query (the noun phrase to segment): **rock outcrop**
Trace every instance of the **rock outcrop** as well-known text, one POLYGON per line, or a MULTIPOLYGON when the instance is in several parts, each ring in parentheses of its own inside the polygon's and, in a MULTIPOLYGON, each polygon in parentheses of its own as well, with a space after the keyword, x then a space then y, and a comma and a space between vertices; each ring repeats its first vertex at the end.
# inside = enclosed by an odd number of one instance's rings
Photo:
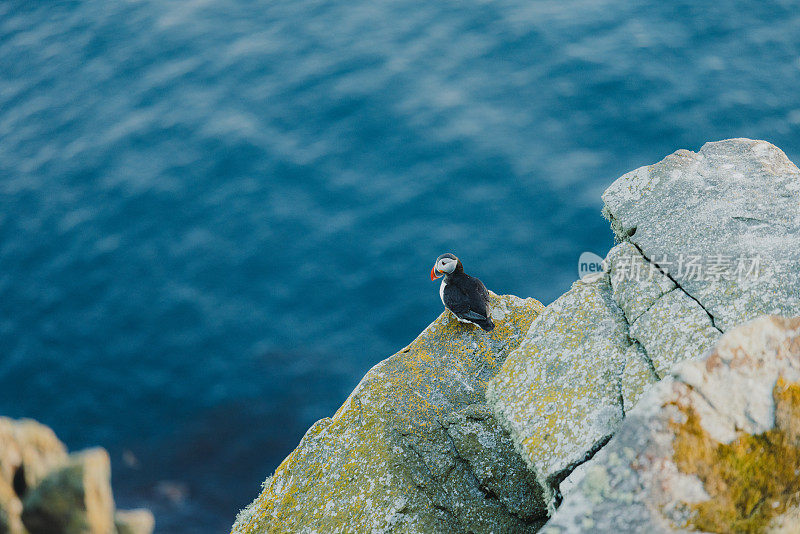
MULTIPOLYGON (((703 505, 728 480, 722 456, 745 453, 766 439, 782 453, 793 455, 800 415, 794 396, 800 392, 793 370, 797 325, 775 317, 731 330, 762 315, 800 316, 800 172, 779 149, 763 141, 736 139, 705 144, 698 153, 681 150, 656 163, 620 177, 603 195, 604 210, 619 243, 606 255, 603 272, 581 280, 543 311, 537 301, 495 296, 497 330, 491 336, 457 322, 445 312, 412 345, 373 368, 334 416, 316 423, 265 485, 263 493, 238 518, 233 531, 240 534, 280 532, 533 532, 566 499, 546 528, 554 532, 703 528, 746 507, 748 513, 765 503, 732 504, 723 510, 703 505), (664 466, 675 486, 660 490, 641 481, 664 466), (682 363, 707 353, 721 341, 706 363, 682 363), (677 451, 700 450, 701 458, 676 451, 673 440, 684 439, 677 451), (719 384, 713 394, 704 380, 719 384), (759 400, 744 402, 755 389, 759 400), (782 338, 790 347, 775 345, 782 338)), ((772 499, 773 513, 763 515, 778 530, 800 517, 796 500, 772 499)), ((771 456, 774 466, 749 464, 762 473, 781 467, 778 455, 771 456)), ((786 482, 780 491, 799 491, 786 482)))
POLYGON ((492 314, 496 327, 489 335, 476 327, 458 322, 447 310, 409 346, 372 368, 335 415, 314 423, 297 447, 265 483, 263 492, 238 518, 232 530, 242 534, 269 532, 469 532, 534 532, 546 514, 541 489, 516 452, 507 433, 499 426, 484 402, 485 387, 543 307, 536 300, 492 295, 492 314))
POLYGON ((513 438, 537 477, 549 503, 552 499, 552 490, 574 467, 585 460, 592 450, 602 446, 623 418, 619 375, 625 363, 627 344, 627 328, 621 312, 612 299, 611 286, 606 277, 600 277, 588 282, 577 281, 570 291, 545 309, 534 322, 520 347, 509 357, 492 384, 488 397, 499 418, 510 427, 513 438))
POLYGON ((760 532, 788 527, 784 532, 797 532, 800 491, 800 478, 797 471, 800 464, 800 318, 763 317, 727 332, 709 355, 678 364, 627 417, 612 440, 586 467, 580 480, 543 531, 549 534, 580 532, 614 533, 623 532, 672 532, 685 529, 712 532, 760 532))
POLYGON ((604 273, 577 283, 535 319, 518 349, 511 354, 487 390, 488 402, 538 480, 551 508, 559 503, 562 481, 606 444, 649 385, 666 375, 674 364, 706 353, 726 330, 765 313, 800 316, 800 172, 777 147, 765 142, 737 139, 704 145, 698 153, 681 150, 655 165, 638 169, 616 180, 603 195, 606 213, 620 243, 607 254, 604 273))
POLYGON ((634 245, 644 258, 654 263, 708 314, 717 329, 724 331, 763 314, 796 315, 800 309, 800 279, 797 275, 800 255, 800 171, 781 150, 767 142, 743 138, 704 144, 698 153, 681 149, 655 165, 640 168, 620 178, 603 194, 604 210, 618 238, 634 245))
POLYGON ((51 429, 32 420, 14 420, 0 416, 0 533, 17 534, 151 534, 154 524, 152 514, 146 510, 115 513, 110 483, 110 463, 107 451, 97 448, 70 455, 51 429))

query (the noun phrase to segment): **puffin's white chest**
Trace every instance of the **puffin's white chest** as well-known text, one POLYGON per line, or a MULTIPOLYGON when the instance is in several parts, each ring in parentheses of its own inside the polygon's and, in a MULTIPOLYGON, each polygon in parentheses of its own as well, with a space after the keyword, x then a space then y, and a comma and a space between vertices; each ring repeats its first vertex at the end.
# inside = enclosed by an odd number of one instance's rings
POLYGON ((444 278, 440 284, 440 288, 439 293, 443 304, 445 304, 444 301, 444 291, 446 286, 446 282, 444 278))

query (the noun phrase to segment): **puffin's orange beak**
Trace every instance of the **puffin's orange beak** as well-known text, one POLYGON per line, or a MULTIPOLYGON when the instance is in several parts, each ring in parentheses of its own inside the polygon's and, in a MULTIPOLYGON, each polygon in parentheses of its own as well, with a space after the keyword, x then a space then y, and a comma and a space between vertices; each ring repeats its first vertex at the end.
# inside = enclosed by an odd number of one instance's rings
POLYGON ((438 271, 435 270, 435 265, 431 270, 431 280, 433 281, 443 276, 444 275, 439 274, 437 275, 438 271))

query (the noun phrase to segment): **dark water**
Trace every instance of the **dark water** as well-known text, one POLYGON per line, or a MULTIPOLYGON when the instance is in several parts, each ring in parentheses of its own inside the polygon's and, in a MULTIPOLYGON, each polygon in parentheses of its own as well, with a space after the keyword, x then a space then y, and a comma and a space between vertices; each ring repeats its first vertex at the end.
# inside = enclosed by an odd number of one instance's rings
POLYGON ((115 490, 120 506, 152 506, 161 533, 223 532, 313 420, 332 413, 368 368, 407 343, 441 311, 437 287, 427 278, 433 258, 452 250, 493 290, 552 301, 575 279, 578 255, 586 249, 603 255, 612 243, 598 195, 618 176, 680 148, 698 149, 704 141, 739 136, 769 139, 800 160, 800 10, 796 2, 697 2, 549 1, 198 1, 36 2, 11 0, 0 3, 0 414, 33 417, 51 425, 72 449, 100 444, 112 451, 115 490))

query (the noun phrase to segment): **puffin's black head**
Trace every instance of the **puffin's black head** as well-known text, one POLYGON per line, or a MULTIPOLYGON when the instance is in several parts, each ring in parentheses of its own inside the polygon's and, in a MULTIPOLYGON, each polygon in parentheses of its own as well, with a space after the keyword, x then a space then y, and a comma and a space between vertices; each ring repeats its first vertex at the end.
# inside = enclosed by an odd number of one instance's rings
POLYGON ((453 273, 456 269, 459 263, 459 259, 454 255, 450 253, 445 253, 438 257, 431 271, 431 279, 432 281, 437 279, 444 275, 453 273))

